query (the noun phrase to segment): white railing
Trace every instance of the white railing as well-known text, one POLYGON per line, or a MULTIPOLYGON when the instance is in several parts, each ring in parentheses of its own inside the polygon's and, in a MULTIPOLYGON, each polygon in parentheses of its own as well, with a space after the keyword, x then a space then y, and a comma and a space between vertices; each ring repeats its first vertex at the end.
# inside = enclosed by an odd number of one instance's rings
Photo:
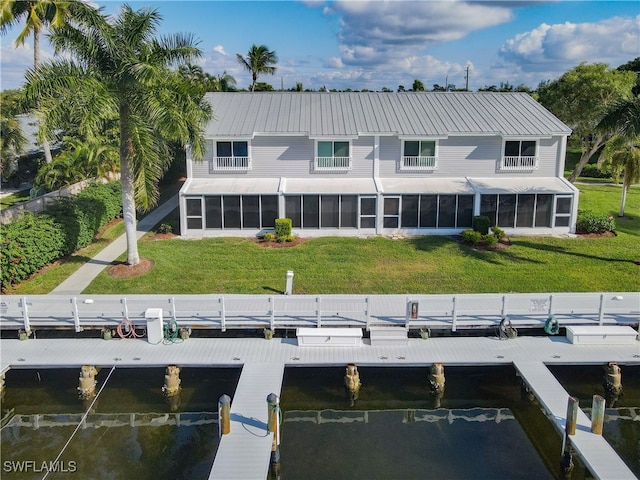
POLYGON ((350 157, 315 157, 314 164, 314 171, 347 171, 351 170, 351 161, 350 157))
POLYGON ((234 156, 230 157, 214 157, 210 164, 209 173, 214 173, 220 171, 249 171, 252 167, 251 157, 243 157, 234 156))
POLYGON ((0 328, 30 331, 34 329, 67 328, 80 331, 85 328, 114 327, 122 323, 125 317, 140 327, 146 326, 146 309, 162 307, 164 320, 176 321, 181 327, 189 326, 222 330, 256 328, 343 327, 402 326, 415 329, 428 328, 449 330, 497 327, 505 316, 518 328, 542 328, 551 314, 562 325, 630 325, 637 327, 640 317, 640 292, 619 292, 614 293, 554 293, 402 295, 230 295, 209 294, 197 295, 132 295, 128 296, 108 295, 84 295, 80 296, 48 295, 19 296, 4 295, 0 304, 0 328))
POLYGON ((432 171, 437 169, 437 157, 433 156, 403 156, 400 163, 400 170, 427 171, 432 171))
POLYGON ((500 171, 530 171, 534 170, 538 168, 538 156, 503 156, 500 165, 500 171))

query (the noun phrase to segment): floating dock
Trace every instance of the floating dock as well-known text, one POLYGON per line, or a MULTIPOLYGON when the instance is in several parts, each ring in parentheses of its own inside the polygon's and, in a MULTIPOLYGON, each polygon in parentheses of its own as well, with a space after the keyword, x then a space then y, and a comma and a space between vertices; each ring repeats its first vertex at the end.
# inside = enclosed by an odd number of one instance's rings
MULTIPOLYGON (((244 367, 231 406, 231 433, 222 438, 213 466, 210 478, 223 479, 229 478, 264 479, 268 470, 272 440, 266 429, 267 408, 266 397, 271 392, 279 395, 285 367, 342 366, 351 363, 362 366, 427 366, 439 362, 445 365, 498 365, 513 364, 534 391, 547 412, 553 416, 558 427, 564 427, 568 394, 546 368, 545 364, 578 365, 582 364, 601 365, 614 362, 624 365, 640 365, 640 341, 632 344, 571 344, 565 337, 519 337, 503 341, 495 337, 444 337, 427 339, 410 339, 403 345, 370 345, 367 338, 362 346, 299 347, 295 338, 276 338, 269 340, 254 338, 192 338, 180 343, 152 345, 144 339, 57 339, 1 340, 1 372, 13 368, 78 368, 84 364, 122 368, 176 365, 183 367, 244 367)), ((584 413, 579 413, 577 434, 571 437, 572 444, 596 478, 617 480, 637 478, 602 437, 590 433, 590 423, 584 413)))

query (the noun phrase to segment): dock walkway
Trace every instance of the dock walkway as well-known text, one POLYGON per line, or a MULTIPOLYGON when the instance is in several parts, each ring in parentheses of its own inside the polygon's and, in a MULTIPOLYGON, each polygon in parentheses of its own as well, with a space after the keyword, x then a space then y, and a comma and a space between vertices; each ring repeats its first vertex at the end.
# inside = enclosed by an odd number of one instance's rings
MULTIPOLYGON (((620 458, 603 436, 591 433, 591 421, 582 410, 578 409, 576 433, 569 437, 573 447, 580 456, 595 478, 601 479, 624 480, 636 480, 635 475, 620 458)), ((540 402, 551 416, 560 432, 564 435, 569 394, 565 390, 553 375, 542 362, 517 361, 513 364, 524 380, 533 391, 540 402)))
POLYGON ((284 363, 268 363, 264 364, 250 363, 244 365, 231 407, 231 418, 230 433, 222 436, 209 479, 219 480, 244 479, 262 479, 267 478, 272 446, 273 434, 267 432, 267 407, 266 398, 271 392, 279 396, 284 373, 284 363))

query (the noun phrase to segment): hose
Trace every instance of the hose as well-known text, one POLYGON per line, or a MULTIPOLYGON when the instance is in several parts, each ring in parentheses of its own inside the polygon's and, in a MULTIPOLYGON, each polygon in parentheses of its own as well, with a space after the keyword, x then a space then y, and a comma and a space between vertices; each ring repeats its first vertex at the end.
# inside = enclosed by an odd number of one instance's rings
POLYGON ((499 325, 499 331, 501 339, 513 338, 517 338, 517 330, 513 326, 509 318, 507 317, 503 317, 499 325))
POLYGON ((179 328, 178 323, 174 320, 170 320, 172 321, 168 321, 164 328, 164 336, 163 343, 168 344, 180 342, 185 341, 179 337, 179 328))
POLYGON ((553 315, 550 315, 545 322, 544 329, 544 330, 547 334, 554 335, 558 334, 560 327, 558 320, 555 319, 553 315))
POLYGON ((135 331, 135 326, 128 317, 124 317, 123 321, 117 326, 117 332, 120 338, 139 338, 143 336, 143 334, 137 334, 135 331), (124 325, 124 331, 122 330, 124 325))

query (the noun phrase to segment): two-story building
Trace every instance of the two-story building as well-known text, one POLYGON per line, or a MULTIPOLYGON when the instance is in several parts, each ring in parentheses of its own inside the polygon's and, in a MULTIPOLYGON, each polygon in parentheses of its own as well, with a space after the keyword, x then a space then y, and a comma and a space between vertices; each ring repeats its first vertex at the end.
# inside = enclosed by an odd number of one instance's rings
POLYGON ((373 93, 223 92, 206 94, 214 109, 214 119, 206 126, 207 152, 203 163, 187 159, 188 177, 180 193, 181 234, 186 237, 229 236, 253 236, 273 228, 275 219, 284 216, 293 220, 294 233, 304 237, 324 235, 453 234, 472 226, 473 215, 486 215, 509 234, 557 234, 574 232, 579 191, 563 178, 566 142, 571 130, 526 93, 417 92, 373 93))

